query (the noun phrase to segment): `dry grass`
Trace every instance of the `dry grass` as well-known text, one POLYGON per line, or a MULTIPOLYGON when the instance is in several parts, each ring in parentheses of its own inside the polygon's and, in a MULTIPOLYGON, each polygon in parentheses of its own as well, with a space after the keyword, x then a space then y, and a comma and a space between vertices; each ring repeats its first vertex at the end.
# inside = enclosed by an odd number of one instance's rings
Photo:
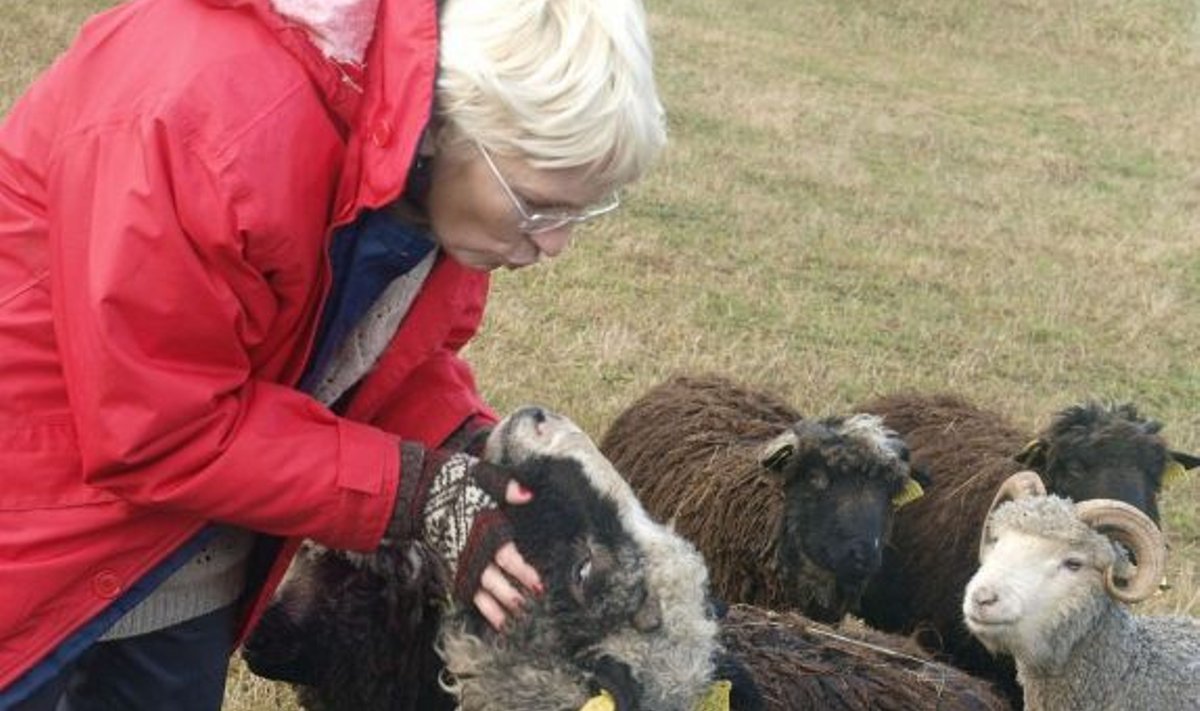
MULTIPOLYGON (((630 194, 621 215, 581 231, 574 249, 558 261, 526 272, 498 274, 485 330, 468 351, 489 398, 502 410, 534 400, 567 412, 597 436, 625 403, 674 370, 716 370, 777 391, 813 415, 840 410, 869 395, 907 387, 959 390, 1034 429, 1059 408, 1086 397, 1131 400, 1167 424, 1166 434, 1178 448, 1200 451, 1200 163, 1200 5, 1194 0, 900 1, 653 0, 650 9, 673 144, 652 176, 630 194)), ((9 0, 0 34, 0 106, 5 106, 99 0, 64 0, 49 5, 9 0)), ((1194 476, 1165 496, 1165 524, 1172 543, 1172 591, 1142 607, 1151 611, 1200 615, 1200 477, 1194 476)), ((257 711, 291 705, 277 690, 246 686, 240 667, 231 678, 230 708, 257 711)))

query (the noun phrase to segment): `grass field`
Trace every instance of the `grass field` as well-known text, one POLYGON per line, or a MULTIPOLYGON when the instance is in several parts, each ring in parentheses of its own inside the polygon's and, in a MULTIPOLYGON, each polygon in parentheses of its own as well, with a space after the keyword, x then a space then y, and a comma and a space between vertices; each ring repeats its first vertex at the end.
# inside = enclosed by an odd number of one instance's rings
MULTIPOLYGON (((498 276, 484 331, 468 351, 484 391, 501 411, 532 400, 560 409, 597 435, 625 404, 666 375, 681 370, 719 371, 778 392, 808 414, 834 413, 871 394, 910 388, 959 391, 1033 430, 1056 410, 1085 398, 1131 401, 1166 424, 1165 434, 1176 448, 1200 451, 1200 31, 1198 0, 999 1, 881 0, 650 0, 660 79, 673 142, 652 176, 628 194, 619 215, 581 231, 573 249, 554 263, 498 276)), ((8 0, 0 33, 0 107, 5 107, 66 42, 84 15, 108 4, 97 0, 8 0)), ((1174 588, 1142 609, 1200 615, 1200 473, 1163 497, 1174 588)), ((255 711, 290 706, 279 690, 253 682, 235 666, 228 708, 255 711)))

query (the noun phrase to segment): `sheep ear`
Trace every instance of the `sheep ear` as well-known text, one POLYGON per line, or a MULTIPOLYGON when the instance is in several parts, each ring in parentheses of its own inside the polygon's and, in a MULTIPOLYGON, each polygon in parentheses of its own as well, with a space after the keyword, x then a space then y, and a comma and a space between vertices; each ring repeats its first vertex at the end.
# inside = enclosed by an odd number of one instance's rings
POLYGON ((650 593, 646 598, 642 605, 635 613, 632 621, 635 628, 641 632, 651 632, 658 629, 662 624, 662 611, 661 606, 656 595, 650 593))
POLYGON ((924 489, 933 485, 933 477, 929 467, 923 463, 918 463, 910 466, 909 476, 924 489))
POLYGON ((924 491, 921 485, 912 477, 908 478, 902 491, 893 497, 891 502, 894 509, 899 509, 908 504, 920 498, 924 495, 924 491))
POLYGON ((799 442, 797 434, 790 428, 764 445, 759 455, 759 463, 769 471, 775 473, 781 473, 795 453, 799 442))
POLYGON ((1034 440, 1029 443, 1019 452, 1013 457, 1017 462, 1031 469, 1039 469, 1044 466, 1047 447, 1045 440, 1039 438, 1034 440))
POLYGON ((1184 479, 1186 475, 1186 471, 1200 466, 1200 458, 1180 452, 1170 451, 1161 476, 1161 486, 1166 487, 1184 479))
POLYGON ((1170 458, 1180 464, 1184 470, 1190 470, 1200 467, 1200 456, 1192 455, 1179 451, 1172 450, 1168 452, 1170 458))

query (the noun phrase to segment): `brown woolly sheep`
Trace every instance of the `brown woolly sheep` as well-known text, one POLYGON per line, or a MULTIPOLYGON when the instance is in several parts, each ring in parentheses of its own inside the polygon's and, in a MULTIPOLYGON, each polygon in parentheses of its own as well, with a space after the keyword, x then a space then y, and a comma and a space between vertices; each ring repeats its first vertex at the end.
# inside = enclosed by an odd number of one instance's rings
POLYGON ((1050 492, 1076 500, 1102 498, 1126 501, 1158 521, 1157 498, 1165 474, 1171 477, 1200 463, 1195 457, 1170 451, 1159 434, 1161 424, 1140 417, 1132 405, 1106 407, 1091 403, 1065 409, 1035 438, 995 413, 977 407, 955 395, 898 394, 864 403, 860 409, 881 415, 885 424, 906 438, 914 465, 928 467, 933 482, 923 498, 898 514, 881 569, 863 595, 860 614, 873 627, 901 634, 917 633, 926 647, 968 671, 994 679, 1017 704, 1021 695, 1010 660, 994 658, 969 634, 961 620, 962 593, 975 569, 978 539, 994 494, 1007 477, 1024 468, 1038 471, 1050 492))
POLYGON ((787 711, 798 709, 820 709, 824 711, 919 711, 954 710, 1001 711, 1009 708, 1007 702, 986 682, 953 667, 937 662, 911 640, 845 624, 834 628, 814 622, 798 614, 774 612, 747 605, 733 605, 721 620, 720 639, 728 654, 742 665, 761 697, 764 709, 787 711))
POLYGON ((881 426, 877 417, 859 416, 806 420, 787 404, 768 394, 751 391, 718 376, 676 377, 648 391, 614 420, 601 443, 601 450, 624 475, 653 516, 669 522, 705 554, 715 595, 728 602, 746 602, 776 609, 797 609, 819 621, 836 621, 856 604, 866 582, 879 566, 882 542, 888 537, 894 507, 921 491, 909 472, 907 449, 902 440, 881 426))

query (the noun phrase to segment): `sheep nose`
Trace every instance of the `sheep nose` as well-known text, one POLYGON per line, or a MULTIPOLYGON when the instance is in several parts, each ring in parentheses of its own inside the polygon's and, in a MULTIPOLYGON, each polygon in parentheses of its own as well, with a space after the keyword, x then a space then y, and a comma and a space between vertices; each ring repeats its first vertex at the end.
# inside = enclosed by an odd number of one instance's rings
POLYGON ((548 419, 548 414, 544 407, 536 405, 529 405, 521 408, 513 414, 512 418, 519 421, 528 422, 537 428, 546 423, 548 419))
POLYGON ((974 604, 979 607, 987 607, 995 604, 999 601, 999 596, 994 589, 989 586, 980 586, 973 591, 971 595, 971 599, 974 604))
POLYGON ((846 562, 853 571, 859 574, 866 575, 874 571, 880 562, 880 551, 878 539, 861 539, 851 544, 848 551, 846 562))

